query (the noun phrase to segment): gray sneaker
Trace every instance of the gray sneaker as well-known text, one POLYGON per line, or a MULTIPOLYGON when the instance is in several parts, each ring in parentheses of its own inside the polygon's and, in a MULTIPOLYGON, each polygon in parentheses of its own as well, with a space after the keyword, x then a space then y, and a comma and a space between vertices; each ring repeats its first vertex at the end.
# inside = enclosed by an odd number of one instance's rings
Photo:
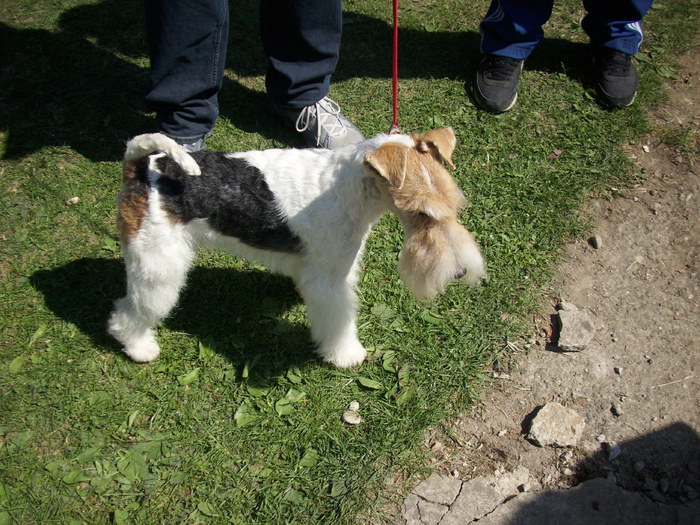
POLYGON ((202 137, 193 142, 185 143, 177 142, 183 150, 189 153, 193 153, 201 151, 206 150, 206 137, 202 137))
POLYGON ((308 147, 320 147, 328 149, 336 149, 346 145, 364 140, 362 133, 341 113, 339 105, 327 96, 318 102, 301 109, 279 107, 272 104, 272 110, 277 114, 282 117, 287 125, 294 126, 297 131, 301 133, 308 147))

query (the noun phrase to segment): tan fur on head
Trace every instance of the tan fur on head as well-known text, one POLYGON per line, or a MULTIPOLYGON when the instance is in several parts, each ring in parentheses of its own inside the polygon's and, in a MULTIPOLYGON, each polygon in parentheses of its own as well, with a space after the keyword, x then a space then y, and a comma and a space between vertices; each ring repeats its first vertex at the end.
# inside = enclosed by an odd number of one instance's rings
POLYGON ((390 196, 397 209, 405 212, 421 212, 439 220, 455 214, 457 210, 466 203, 462 193, 451 176, 442 165, 442 159, 451 164, 451 155, 454 150, 455 140, 451 127, 427 132, 419 135, 414 135, 415 147, 411 148, 399 142, 389 142, 365 156, 365 164, 371 174, 379 176, 379 182, 390 196))
POLYGON ((472 235, 457 221, 457 212, 465 204, 465 198, 453 178, 445 169, 442 162, 454 166, 451 159, 456 143, 455 135, 450 127, 413 135, 414 148, 399 142, 388 142, 365 156, 365 165, 369 173, 374 176, 381 193, 403 224, 406 238, 399 262, 399 273, 416 297, 429 299, 440 293, 451 280, 463 278, 472 283, 477 281, 485 274, 482 257, 472 235))
POLYGON ((456 169, 451 159, 451 156, 456 146, 456 139, 452 127, 448 127, 429 131, 419 134, 411 135, 416 143, 418 151, 429 152, 439 161, 444 160, 452 169, 456 169))

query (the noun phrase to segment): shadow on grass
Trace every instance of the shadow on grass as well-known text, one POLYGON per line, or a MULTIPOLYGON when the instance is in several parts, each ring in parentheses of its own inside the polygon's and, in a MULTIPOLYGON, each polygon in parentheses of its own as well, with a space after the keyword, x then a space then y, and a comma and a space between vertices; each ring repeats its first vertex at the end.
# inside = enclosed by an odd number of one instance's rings
MULTIPOLYGON (((61 13, 57 30, 21 29, 0 23, 0 62, 2 66, 0 78, 0 123, 7 132, 5 158, 19 158, 47 146, 67 145, 92 161, 107 161, 120 159, 124 142, 133 135, 154 129, 152 122, 141 102, 148 84, 147 60, 142 0, 107 0, 98 4, 78 6, 61 13)), ((475 31, 443 32, 401 28, 400 33, 400 78, 452 78, 464 80, 469 92, 473 73, 479 60, 479 35, 475 31)), ((386 22, 355 13, 347 13, 340 61, 334 78, 336 82, 358 77, 391 78, 391 27, 386 22)), ((266 111, 266 95, 226 78, 220 95, 221 113, 241 130, 266 136, 294 146, 301 145, 295 134, 282 129, 279 122, 266 111)), ((231 3, 231 29, 227 68, 242 76, 264 76, 266 61, 259 39, 257 1, 247 0, 231 3)), ((579 81, 587 69, 585 46, 554 39, 545 41, 528 62, 527 68, 562 72, 579 81)))
MULTIPOLYGON (((292 366, 297 366, 315 358, 309 332, 306 326, 284 320, 282 315, 301 301, 289 279, 262 271, 239 271, 230 269, 196 267, 190 272, 187 285, 174 312, 163 323, 169 331, 187 333, 230 360, 235 367, 253 359, 270 374, 282 373, 292 366)), ((43 294, 46 306, 58 317, 77 326, 81 331, 90 337, 96 346, 121 354, 119 344, 106 333, 106 325, 114 300, 124 295, 125 289, 124 269, 122 260, 86 258, 77 260, 55 269, 38 271, 29 278, 32 286, 43 294)), ((167 346, 169 342, 161 340, 163 352, 178 351, 167 346)))

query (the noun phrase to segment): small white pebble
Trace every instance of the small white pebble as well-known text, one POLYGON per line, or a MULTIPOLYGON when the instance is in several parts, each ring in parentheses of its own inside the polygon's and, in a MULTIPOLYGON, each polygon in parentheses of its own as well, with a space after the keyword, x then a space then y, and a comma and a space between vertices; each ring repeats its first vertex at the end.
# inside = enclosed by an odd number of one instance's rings
POLYGON ((348 409, 351 411, 358 411, 359 409, 359 402, 355 401, 353 401, 349 403, 348 409))
POLYGON ((498 438, 499 437, 503 437, 507 432, 507 430, 505 429, 501 430, 497 433, 498 438))
POLYGON ((342 416, 343 421, 348 424, 353 425, 357 425, 361 423, 362 419, 358 412, 349 410, 344 412, 342 416))
POLYGON ((573 471, 572 470, 568 468, 564 468, 562 471, 563 474, 567 476, 569 476, 573 475, 573 471))
POLYGON ((65 201, 65 204, 71 206, 69 205, 74 205, 78 203, 80 201, 79 197, 75 196, 70 198, 65 201))
POLYGON ((601 435, 596 436, 596 438, 595 438, 597 442, 602 443, 606 442, 606 436, 603 434, 599 434, 601 435))

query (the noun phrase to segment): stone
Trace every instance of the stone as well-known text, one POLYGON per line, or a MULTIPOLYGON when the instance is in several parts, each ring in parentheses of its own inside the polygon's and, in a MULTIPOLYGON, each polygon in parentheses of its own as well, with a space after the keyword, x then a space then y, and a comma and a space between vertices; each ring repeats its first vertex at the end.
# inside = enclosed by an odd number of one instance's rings
POLYGON ((564 300, 562 300, 557 307, 557 310, 562 311, 578 311, 578 308, 574 304, 564 300))
POLYGON ((617 403, 613 403, 611 406, 610 410, 614 417, 621 417, 624 413, 623 409, 621 404, 617 403))
POLYGON ((581 310, 559 309, 558 314, 560 331, 559 335, 558 346, 562 351, 577 352, 583 351, 587 346, 595 334, 595 328, 588 315, 585 311, 581 310))
POLYGON ((518 488, 530 483, 530 471, 525 467, 521 465, 511 472, 500 473, 502 474, 493 478, 492 484, 496 491, 500 494, 502 499, 505 499, 517 495, 522 491, 518 488))
POLYGON ((452 504, 462 488, 462 481, 438 475, 434 473, 415 487, 412 492, 414 494, 425 500, 448 506, 452 504))
POLYGON ((342 416, 342 420, 346 423, 352 425, 357 425, 361 423, 362 419, 358 412, 351 410, 349 410, 344 412, 342 416))
POLYGON ((585 427, 585 421, 577 412, 556 402, 550 402, 543 406, 536 414, 532 421, 527 438, 538 446, 573 447, 578 443, 585 427))
POLYGON ((447 506, 432 502, 419 499, 417 503, 418 511, 420 518, 420 525, 436 525, 441 522, 443 517, 449 509, 447 506))
POLYGON ((439 525, 463 525, 479 519, 493 511, 503 500, 503 496, 482 477, 477 477, 463 484, 461 491, 449 510, 442 519, 439 525))
POLYGON ((595 249, 599 249, 603 247, 603 242, 602 238, 598 235, 593 235, 595 236, 590 237, 588 241, 591 246, 595 249))

